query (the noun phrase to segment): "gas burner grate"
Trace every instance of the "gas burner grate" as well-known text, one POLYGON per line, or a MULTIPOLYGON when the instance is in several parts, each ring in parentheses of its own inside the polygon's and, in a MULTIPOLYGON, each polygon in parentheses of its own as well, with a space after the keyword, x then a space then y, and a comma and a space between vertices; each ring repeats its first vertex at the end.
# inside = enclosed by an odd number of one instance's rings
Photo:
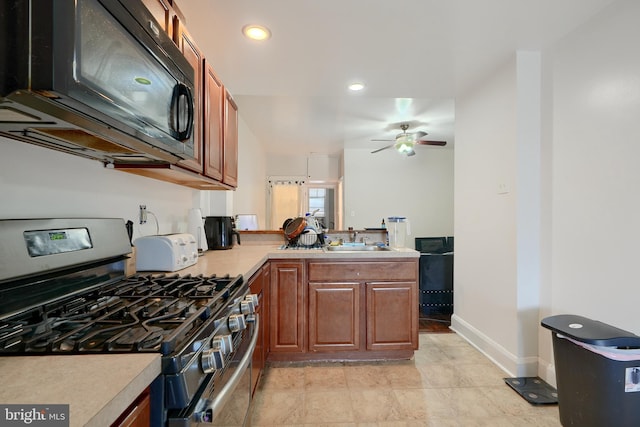
POLYGON ((241 275, 235 277, 160 275, 138 275, 76 295, 25 310, 0 322, 0 354, 35 354, 133 352, 160 352, 167 355, 188 344, 208 320, 224 309, 230 299, 245 284, 241 275))
POLYGON ((312 245, 305 245, 298 243, 294 243, 290 242, 282 246, 281 245, 279 249, 284 250, 303 250, 320 249, 324 246, 319 243, 316 242, 316 243, 312 245))

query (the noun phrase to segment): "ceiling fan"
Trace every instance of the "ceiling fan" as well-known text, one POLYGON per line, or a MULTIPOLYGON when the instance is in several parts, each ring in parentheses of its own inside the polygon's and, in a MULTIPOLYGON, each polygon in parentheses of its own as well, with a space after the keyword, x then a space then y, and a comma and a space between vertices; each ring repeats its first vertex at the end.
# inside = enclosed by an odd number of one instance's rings
POLYGON ((374 139, 371 141, 393 141, 394 143, 370 152, 373 154, 393 147, 399 152, 407 156, 411 156, 415 155, 414 146, 417 145, 425 145, 442 146, 446 145, 446 141, 441 141, 425 140, 427 133, 423 131, 418 131, 410 133, 407 132, 409 125, 408 123, 402 123, 400 126, 402 133, 396 135, 395 140, 390 140, 374 139))

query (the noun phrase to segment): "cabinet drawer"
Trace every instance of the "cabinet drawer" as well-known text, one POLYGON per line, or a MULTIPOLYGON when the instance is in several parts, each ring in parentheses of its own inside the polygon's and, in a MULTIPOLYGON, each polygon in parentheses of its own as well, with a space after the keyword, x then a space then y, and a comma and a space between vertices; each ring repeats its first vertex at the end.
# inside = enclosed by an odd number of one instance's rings
POLYGON ((333 261, 327 262, 317 261, 309 262, 308 267, 308 277, 309 281, 340 281, 393 280, 416 281, 418 277, 418 265, 417 260, 413 261, 374 261, 340 262, 333 261))

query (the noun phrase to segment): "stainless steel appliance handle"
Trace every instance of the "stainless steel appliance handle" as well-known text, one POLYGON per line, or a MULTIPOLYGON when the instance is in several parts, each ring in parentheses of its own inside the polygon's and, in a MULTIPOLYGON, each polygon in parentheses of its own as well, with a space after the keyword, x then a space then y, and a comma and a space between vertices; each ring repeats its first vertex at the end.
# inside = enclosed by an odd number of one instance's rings
POLYGON ((257 342, 259 329, 259 318, 257 315, 254 323, 253 334, 249 345, 248 350, 241 360, 227 383, 212 401, 208 402, 207 408, 199 413, 207 412, 208 420, 199 419, 196 421, 212 423, 224 407, 231 397, 252 359, 257 342))

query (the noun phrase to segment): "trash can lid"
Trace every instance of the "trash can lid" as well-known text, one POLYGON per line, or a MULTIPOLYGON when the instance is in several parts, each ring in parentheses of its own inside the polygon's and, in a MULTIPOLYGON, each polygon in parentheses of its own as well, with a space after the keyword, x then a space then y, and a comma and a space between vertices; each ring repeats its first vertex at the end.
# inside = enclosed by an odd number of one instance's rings
POLYGON ((617 347, 640 347, 640 337, 632 333, 601 322, 577 315, 568 315, 566 314, 547 317, 541 320, 541 325, 544 327, 560 334, 581 342, 600 346, 617 347))

